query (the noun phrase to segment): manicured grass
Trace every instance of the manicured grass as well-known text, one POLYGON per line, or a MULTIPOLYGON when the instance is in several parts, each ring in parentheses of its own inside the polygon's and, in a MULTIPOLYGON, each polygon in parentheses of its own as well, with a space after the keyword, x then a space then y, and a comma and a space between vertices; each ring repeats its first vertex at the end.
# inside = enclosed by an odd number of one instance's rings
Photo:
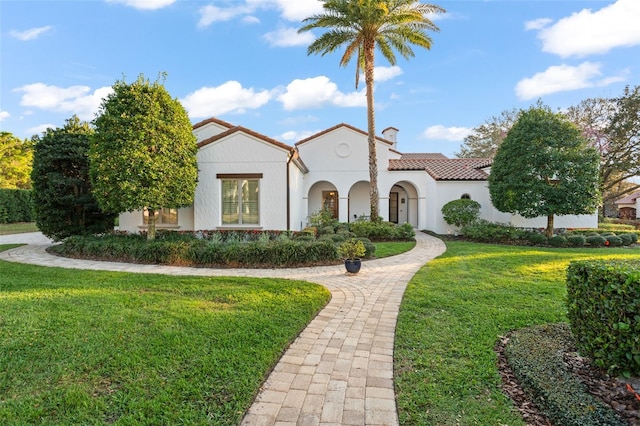
POLYGON ((11 223, 7 224, 3 223, 0 223, 0 235, 5 235, 31 232, 35 232, 39 231, 36 226, 35 222, 23 222, 19 223, 11 223))
POLYGON ((382 258, 392 256, 403 253, 410 250, 414 248, 416 243, 415 241, 393 241, 391 242, 378 242, 374 243, 376 249, 375 254, 375 258, 382 258))
POLYGON ((0 262, 0 424, 144 424, 151 425, 196 424, 237 425, 257 392, 261 383, 287 346, 328 301, 330 296, 327 290, 316 284, 277 279, 182 277, 72 270, 0 262))
POLYGON ((500 390, 500 381, 493 349, 498 337, 512 330, 535 324, 553 323, 566 321, 565 297, 566 293, 565 277, 567 264, 572 260, 591 258, 617 259, 628 258, 640 260, 640 249, 545 249, 529 247, 505 246, 449 241, 446 253, 423 267, 409 284, 400 309, 395 344, 395 379, 400 420, 402 425, 491 425, 506 424, 511 426, 525 424, 508 399, 500 390))

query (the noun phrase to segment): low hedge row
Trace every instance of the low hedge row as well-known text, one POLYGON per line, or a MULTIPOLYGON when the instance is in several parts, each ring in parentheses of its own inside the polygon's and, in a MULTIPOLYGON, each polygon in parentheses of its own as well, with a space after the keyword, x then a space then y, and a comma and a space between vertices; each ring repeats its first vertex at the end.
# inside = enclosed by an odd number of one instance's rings
POLYGON ((77 256, 101 259, 112 259, 130 262, 195 266, 256 268, 261 267, 285 267, 323 263, 336 263, 339 259, 336 244, 329 240, 301 241, 281 238, 275 240, 242 242, 238 241, 226 242, 213 241, 184 234, 160 234, 155 240, 149 241, 142 235, 111 234, 100 236, 76 236, 66 239, 62 244, 53 246, 49 249, 60 255, 72 257, 77 256))
POLYGON ((358 237, 368 238, 372 241, 407 241, 412 240, 415 236, 415 232, 411 224, 406 223, 399 225, 389 222, 383 222, 358 221, 348 224, 349 231, 358 237))
POLYGON ((567 324, 551 324, 517 330, 513 332, 505 348, 505 356, 510 367, 527 395, 553 424, 568 426, 594 426, 598 425, 621 426, 626 424, 613 410, 589 393, 575 375, 567 367, 563 360, 563 353, 575 350, 575 341, 567 324))
POLYGON ((484 220, 479 220, 465 227, 461 231, 465 238, 480 242, 491 243, 505 243, 526 244, 540 246, 565 247, 605 247, 609 246, 614 247, 629 246, 638 242, 638 234, 634 232, 620 232, 616 235, 610 231, 599 232, 591 231, 571 231, 562 233, 549 238, 537 230, 517 228, 508 224, 494 223, 484 220))
POLYGON ((617 261, 573 261, 567 269, 567 299, 568 317, 580 351, 593 359, 596 365, 614 374, 632 375, 636 376, 640 375, 640 265, 617 261))
POLYGON ((31 222, 35 220, 34 216, 32 200, 32 190, 16 189, 0 189, 0 223, 31 222))

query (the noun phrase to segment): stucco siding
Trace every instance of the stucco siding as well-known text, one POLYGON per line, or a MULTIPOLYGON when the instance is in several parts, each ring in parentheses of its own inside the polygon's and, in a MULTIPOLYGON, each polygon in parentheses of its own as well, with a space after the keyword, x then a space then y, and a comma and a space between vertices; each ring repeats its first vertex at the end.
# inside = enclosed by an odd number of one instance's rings
POLYGON ((259 208, 260 214, 259 225, 229 225, 224 227, 241 227, 283 230, 287 228, 287 201, 286 197, 287 185, 287 164, 288 152, 267 142, 242 133, 238 133, 202 147, 198 152, 199 180, 196 190, 196 200, 194 204, 194 224, 197 229, 216 229, 222 227, 221 192, 221 182, 217 174, 262 174, 259 185, 259 208))

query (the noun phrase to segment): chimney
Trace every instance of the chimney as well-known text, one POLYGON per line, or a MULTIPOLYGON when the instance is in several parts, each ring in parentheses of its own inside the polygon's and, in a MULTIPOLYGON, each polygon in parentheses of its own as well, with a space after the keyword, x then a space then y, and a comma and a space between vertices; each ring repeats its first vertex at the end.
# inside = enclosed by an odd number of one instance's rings
POLYGON ((399 130, 396 128, 392 127, 388 127, 382 131, 383 138, 393 143, 393 144, 392 148, 396 150, 397 150, 397 134, 399 130))

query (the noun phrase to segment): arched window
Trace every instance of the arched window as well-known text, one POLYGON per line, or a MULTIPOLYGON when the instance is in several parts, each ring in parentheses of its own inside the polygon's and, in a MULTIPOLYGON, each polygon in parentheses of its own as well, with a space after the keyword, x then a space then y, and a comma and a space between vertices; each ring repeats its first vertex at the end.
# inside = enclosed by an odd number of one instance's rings
POLYGON ((468 193, 464 193, 460 198, 462 199, 466 199, 470 200, 471 198, 471 197, 468 193))

